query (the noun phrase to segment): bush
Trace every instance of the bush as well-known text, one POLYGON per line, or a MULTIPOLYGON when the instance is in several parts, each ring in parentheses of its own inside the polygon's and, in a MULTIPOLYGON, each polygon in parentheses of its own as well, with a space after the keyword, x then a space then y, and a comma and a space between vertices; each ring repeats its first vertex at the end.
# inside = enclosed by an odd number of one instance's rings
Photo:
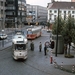
POLYGON ((74 55, 67 55, 69 54, 65 55, 66 58, 74 58, 74 55))

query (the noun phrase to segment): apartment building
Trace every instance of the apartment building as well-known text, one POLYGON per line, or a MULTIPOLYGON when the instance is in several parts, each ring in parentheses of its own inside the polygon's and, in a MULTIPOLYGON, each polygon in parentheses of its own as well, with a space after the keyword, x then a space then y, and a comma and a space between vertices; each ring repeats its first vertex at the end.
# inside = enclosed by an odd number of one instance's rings
POLYGON ((6 21, 5 22, 7 27, 17 27, 22 24, 26 21, 26 0, 6 0, 6 6, 5 4, 6 8, 6 21))
POLYGON ((42 6, 34 5, 27 4, 27 18, 26 19, 27 23, 31 24, 29 23, 34 24, 36 23, 37 24, 41 23, 40 24, 47 22, 47 8, 42 6))
MULTIPOLYGON (((48 12, 48 17, 47 21, 51 23, 53 23, 56 19, 58 16, 58 8, 59 10, 60 13, 59 13, 65 21, 66 17, 68 17, 68 16, 70 13, 72 17, 75 18, 75 2, 63 2, 59 1, 61 2, 56 1, 58 2, 53 1, 50 3, 48 3, 48 8, 47 6, 48 12)), ((74 0, 72 0, 72 1, 73 1, 74 0)))
POLYGON ((71 2, 75 2, 75 0, 71 0, 71 2))

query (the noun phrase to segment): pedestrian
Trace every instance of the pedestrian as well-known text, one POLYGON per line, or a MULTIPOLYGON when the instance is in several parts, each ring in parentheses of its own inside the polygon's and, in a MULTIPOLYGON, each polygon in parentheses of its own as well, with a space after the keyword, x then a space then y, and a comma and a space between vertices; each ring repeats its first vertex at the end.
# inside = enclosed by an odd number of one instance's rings
POLYGON ((44 28, 45 30, 45 26, 44 24, 44 28))
POLYGON ((47 48, 45 44, 44 49, 44 55, 46 56, 47 53, 46 52, 47 48))
POLYGON ((33 52, 34 50, 34 43, 31 41, 30 46, 30 48, 33 52))
POLYGON ((42 43, 40 41, 39 48, 39 52, 41 52, 42 48, 42 43))
POLYGON ((64 54, 67 55, 67 44, 64 44, 64 54))

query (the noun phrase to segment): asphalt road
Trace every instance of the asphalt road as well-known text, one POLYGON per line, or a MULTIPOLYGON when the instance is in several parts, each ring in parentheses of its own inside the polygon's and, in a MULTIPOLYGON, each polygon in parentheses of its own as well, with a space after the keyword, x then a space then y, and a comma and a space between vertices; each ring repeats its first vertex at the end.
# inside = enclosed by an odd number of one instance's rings
POLYGON ((54 68, 52 63, 51 65, 50 62, 50 58, 48 53, 47 56, 44 56, 44 48, 43 50, 44 46, 44 43, 47 41, 49 41, 49 33, 47 33, 44 29, 42 35, 42 36, 34 40, 33 40, 35 48, 34 47, 34 51, 31 51, 29 45, 30 45, 30 41, 28 41, 28 56, 27 60, 23 61, 25 60, 21 60, 15 61, 12 56, 13 54, 13 52, 12 47, 10 47, 6 49, 0 51, 0 75, 73 75, 68 73, 67 73, 60 70, 54 68), (39 52, 39 42, 42 42, 42 52, 39 52))
MULTIPOLYGON (((41 58, 39 61, 39 58, 43 56, 44 57, 45 57, 44 54, 43 48, 41 54, 38 49, 39 49, 39 45, 40 39, 44 46, 44 41, 49 38, 45 37, 42 37, 47 35, 44 35, 40 37, 34 40, 33 40, 35 47, 34 51, 31 51, 29 46, 30 42, 29 40, 28 45, 28 59, 24 61, 25 60, 21 60, 17 61, 13 60, 12 55, 13 52, 12 47, 10 47, 1 51, 0 52, 0 61, 1 59, 0 64, 0 75, 39 75, 37 74, 41 75, 45 75, 47 74, 42 71, 44 70, 41 70, 37 67, 41 67, 39 66, 41 58)), ((41 65, 43 63, 42 61, 41 65)))

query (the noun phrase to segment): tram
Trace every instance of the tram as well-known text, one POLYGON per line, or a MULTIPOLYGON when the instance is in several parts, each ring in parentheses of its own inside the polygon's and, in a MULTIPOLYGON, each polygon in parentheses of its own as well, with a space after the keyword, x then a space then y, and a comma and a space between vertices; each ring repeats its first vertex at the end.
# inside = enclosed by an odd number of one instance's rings
POLYGON ((40 36, 41 36, 41 31, 42 27, 40 26, 36 27, 38 26, 36 26, 32 28, 28 28, 27 31, 27 39, 31 39, 31 40, 36 38, 40 36))
POLYGON ((13 57, 15 60, 22 59, 27 59, 27 38, 23 35, 15 35, 12 40, 12 44, 13 52, 13 57))

